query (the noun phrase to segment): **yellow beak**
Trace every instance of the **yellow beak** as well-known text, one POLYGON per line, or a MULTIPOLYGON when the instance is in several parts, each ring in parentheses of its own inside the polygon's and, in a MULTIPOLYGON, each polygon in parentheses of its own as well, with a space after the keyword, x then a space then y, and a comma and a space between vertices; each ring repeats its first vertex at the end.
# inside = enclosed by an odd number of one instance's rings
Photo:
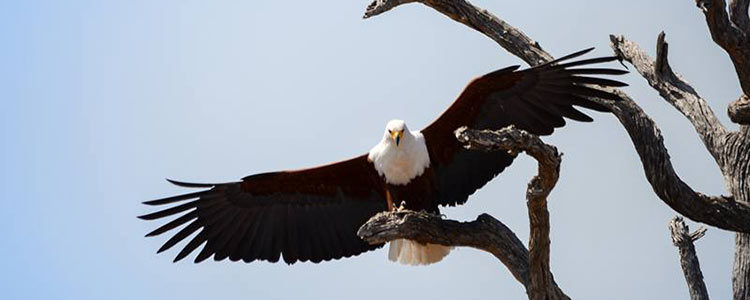
POLYGON ((390 134, 392 139, 396 143, 397 147, 400 143, 401 138, 403 135, 403 131, 392 131, 390 134))

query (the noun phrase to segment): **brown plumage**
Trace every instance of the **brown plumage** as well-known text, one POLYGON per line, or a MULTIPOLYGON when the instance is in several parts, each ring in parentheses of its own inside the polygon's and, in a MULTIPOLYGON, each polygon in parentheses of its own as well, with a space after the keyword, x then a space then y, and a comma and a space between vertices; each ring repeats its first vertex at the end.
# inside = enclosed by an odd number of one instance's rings
POLYGON ((512 124, 537 135, 551 134, 555 128, 566 125, 564 118, 587 122, 593 120, 573 107, 577 106, 600 111, 608 109, 584 98, 590 96, 619 101, 616 95, 591 88, 585 84, 624 87, 625 83, 586 75, 621 75, 626 71, 602 68, 577 68, 573 67, 612 61, 614 57, 597 58, 565 63, 560 62, 585 54, 592 49, 587 49, 546 64, 521 71, 515 66, 495 71, 473 80, 450 107, 436 120, 422 131, 431 163, 422 173, 403 185, 388 184, 365 155, 340 162, 310 169, 267 173, 248 176, 237 182, 214 184, 195 184, 170 181, 180 186, 207 189, 199 192, 144 202, 148 205, 170 205, 166 209, 142 216, 141 219, 152 220, 183 214, 146 235, 158 235, 187 224, 167 241, 158 252, 168 249, 195 232, 200 232, 184 246, 174 260, 179 261, 205 243, 194 261, 199 262, 213 256, 215 260, 229 259, 250 262, 256 260, 278 261, 282 257, 289 264, 299 261, 317 262, 355 255, 383 245, 369 245, 356 236, 357 229, 376 213, 388 209, 388 195, 396 206, 404 199, 407 208, 438 212, 438 205, 455 205, 464 203, 472 193, 483 186, 512 163, 513 157, 503 151, 490 153, 465 150, 452 134, 457 127, 466 126, 478 129, 499 129, 512 124))

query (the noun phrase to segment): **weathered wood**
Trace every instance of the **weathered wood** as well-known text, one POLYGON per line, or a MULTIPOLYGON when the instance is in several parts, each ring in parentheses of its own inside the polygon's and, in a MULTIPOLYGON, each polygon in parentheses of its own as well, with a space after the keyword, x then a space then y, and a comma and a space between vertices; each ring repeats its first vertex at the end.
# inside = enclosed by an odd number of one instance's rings
POLYGON ((678 249, 681 265, 688 287, 689 292, 692 300, 708 300, 709 298, 707 289, 704 282, 698 258, 695 251, 694 242, 705 235, 706 228, 702 227, 690 234, 688 227, 680 216, 676 216, 670 221, 669 226, 673 243, 678 249))
POLYGON ((454 20, 482 33, 492 39, 509 52, 520 58, 530 65, 537 65, 553 60, 552 56, 545 52, 538 43, 534 42, 523 32, 512 26, 488 11, 480 8, 464 0, 375 0, 368 7, 365 13, 364 18, 376 16, 403 4, 417 2, 432 8, 454 20), (524 45, 522 48, 517 45, 524 45))
POLYGON ((529 256, 530 270, 530 283, 527 291, 530 299, 567 299, 561 290, 557 289, 549 266, 550 246, 549 231, 550 233, 549 213, 547 206, 547 197, 554 187, 559 177, 559 169, 561 161, 561 156, 555 147, 545 144, 536 136, 510 126, 499 131, 481 130, 469 130, 463 127, 456 130, 456 135, 459 141, 465 143, 468 149, 487 151, 509 151, 516 153, 523 151, 538 161, 538 175, 532 178, 527 187, 526 197, 530 224, 529 256))
POLYGON ((439 244, 449 246, 469 246, 489 252, 499 259, 525 288, 530 299, 569 299, 555 282, 549 267, 550 245, 549 234, 550 230, 549 213, 547 206, 547 197, 557 182, 561 157, 556 148, 545 144, 536 136, 512 126, 496 131, 484 130, 480 131, 461 128, 456 131, 457 138, 466 144, 467 148, 479 151, 509 151, 515 153, 525 152, 539 161, 539 174, 532 179, 527 188, 527 203, 530 222, 530 233, 529 250, 527 250, 513 232, 500 222, 486 214, 480 215, 476 221, 468 222, 459 222, 451 220, 444 220, 438 216, 422 212, 416 212, 404 210, 380 213, 372 218, 359 229, 358 235, 369 243, 380 243, 403 238, 425 243, 439 244))
MULTIPOLYGON (((722 172, 730 190, 736 201, 744 203, 750 202, 750 132, 748 125, 750 121, 750 104, 747 99, 750 94, 750 23, 748 14, 749 0, 732 0, 729 6, 729 16, 727 15, 726 4, 725 0, 696 0, 696 4, 704 13, 709 30, 714 41, 729 54, 730 58, 733 63, 741 86, 744 93, 738 100, 731 103, 728 109, 729 116, 732 121, 741 125, 740 131, 728 135, 723 146, 723 165, 722 172)), ((735 300, 743 299, 750 299, 750 233, 745 232, 736 234, 735 243, 735 257, 733 271, 733 294, 735 300)))
POLYGON ((728 108, 728 114, 732 122, 742 125, 750 125, 750 96, 742 95, 739 99, 731 103, 728 108))
MULTIPOLYGON (((614 113, 629 133, 643 164, 647 178, 658 197, 676 211, 692 220, 704 223, 724 229, 741 232, 747 232, 750 225, 750 204, 736 200, 732 197, 719 196, 713 197, 696 192, 678 177, 671 164, 669 155, 663 143, 663 139, 657 126, 635 103, 628 99, 617 103, 614 113)), ((706 103, 688 86, 682 90, 673 85, 666 86, 667 81, 661 80, 653 84, 667 100, 691 120, 717 162, 722 166, 727 166, 732 163, 725 161, 725 153, 726 139, 731 136, 718 122, 706 103)), ((654 72, 655 64, 638 45, 622 36, 611 36, 612 46, 618 55, 633 63, 636 68, 644 77, 658 79, 654 72)))
MULTIPOLYGON (((747 204, 750 199, 750 128, 746 125, 742 125, 740 131, 732 134, 727 138, 725 147, 724 164, 728 167, 722 170, 724 176, 731 193, 739 201, 747 204)), ((738 233, 735 238, 735 254, 732 279, 734 298, 735 300, 744 299, 742 300, 750 299, 750 234, 746 233, 738 233)))
POLYGON ((696 4, 704 13, 706 20, 712 39, 723 49, 728 53, 734 65, 740 84, 745 95, 750 95, 750 32, 743 29, 747 27, 748 11, 747 9, 748 5, 746 0, 737 0, 733 1, 732 14, 732 18, 740 23, 739 26, 731 20, 727 12, 727 5, 725 0, 696 0, 696 4))
POLYGON ((738 300, 745 300, 750 299, 750 288, 747 287, 750 285, 750 234, 742 233, 738 233, 735 238, 735 255, 732 274, 733 299, 738 300))
POLYGON ((635 43, 622 36, 613 39, 613 46, 618 56, 631 63, 636 69, 661 96, 691 121, 706 147, 718 163, 722 154, 722 147, 728 131, 721 123, 705 100, 698 94, 696 90, 678 75, 673 72, 668 61, 668 44, 665 40, 665 35, 663 31, 657 38, 657 59, 653 60, 635 43))
POLYGON ((424 243, 438 244, 448 246, 462 246, 476 248, 490 253, 500 260, 520 283, 528 289, 529 283, 529 254, 527 249, 514 233, 506 225, 487 214, 481 214, 475 221, 467 222, 460 222, 452 220, 444 220, 440 216, 428 213, 405 210, 382 212, 373 217, 359 229, 357 234, 369 243, 384 243, 396 239, 404 238, 424 243))

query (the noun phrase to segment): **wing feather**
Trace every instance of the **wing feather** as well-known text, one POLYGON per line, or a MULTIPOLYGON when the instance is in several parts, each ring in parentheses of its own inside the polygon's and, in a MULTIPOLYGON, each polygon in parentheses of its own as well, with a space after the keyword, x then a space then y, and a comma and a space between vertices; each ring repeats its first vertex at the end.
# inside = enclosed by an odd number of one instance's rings
POLYGON ((597 77, 603 75, 622 75, 628 71, 605 68, 595 68, 586 66, 615 61, 617 57, 602 57, 570 61, 591 51, 591 48, 570 54, 553 61, 529 69, 517 71, 517 66, 491 72, 472 81, 453 104, 436 120, 422 131, 426 140, 440 195, 438 203, 444 205, 454 205, 464 203, 468 197, 511 164, 515 156, 501 151, 490 153, 480 153, 464 149, 453 134, 455 129, 464 126, 476 129, 487 129, 496 130, 512 125, 537 135, 547 135, 566 124, 565 118, 588 123, 594 119, 575 108, 577 106, 603 112, 609 111, 607 107, 586 98, 591 97, 618 101, 620 97, 616 94, 593 88, 593 85, 612 87, 621 87, 627 84, 615 80, 597 77))
POLYGON ((386 209, 381 179, 365 155, 346 161, 310 169, 252 175, 239 182, 216 184, 199 184, 170 181, 180 186, 195 188, 209 188, 208 190, 144 202, 148 205, 169 205, 172 206, 139 217, 143 220, 153 220, 173 217, 170 221, 147 234, 151 237, 169 232, 183 225, 188 224, 167 240, 158 252, 166 251, 190 236, 195 234, 177 254, 175 261, 183 259, 203 245, 195 258, 195 262, 201 262, 213 256, 214 260, 228 259, 249 262, 256 260, 275 262, 282 258, 289 264, 299 261, 317 262, 351 256, 383 246, 367 244, 356 236, 357 229, 373 215, 386 209))

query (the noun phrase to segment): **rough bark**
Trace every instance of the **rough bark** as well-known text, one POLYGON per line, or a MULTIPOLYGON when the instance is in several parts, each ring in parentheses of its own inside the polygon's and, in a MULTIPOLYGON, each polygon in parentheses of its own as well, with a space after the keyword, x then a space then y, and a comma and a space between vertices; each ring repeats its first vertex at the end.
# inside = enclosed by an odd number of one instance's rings
POLYGON ((732 122, 743 125, 750 125, 750 97, 743 95, 739 99, 729 104, 728 114, 732 122))
POLYGON ((668 60, 668 44, 665 40, 665 35, 663 31, 657 38, 657 56, 654 62, 638 45, 622 37, 613 39, 613 43, 618 55, 632 64, 636 69, 661 96, 691 121, 706 147, 718 163, 722 154, 721 147, 728 132, 726 128, 722 125, 706 101, 680 76, 673 72, 668 60))
POLYGON ((744 93, 735 101, 730 104, 728 111, 731 120, 736 124, 750 125, 750 94, 750 18, 748 12, 750 0, 732 0, 729 5, 729 15, 727 13, 725 0, 696 0, 696 4, 704 13, 709 30, 713 40, 728 53, 737 73, 740 84, 744 93))
POLYGON ((395 239, 404 238, 424 243, 429 243, 450 246, 460 246, 471 247, 491 253, 503 263, 514 277, 527 289, 529 288, 529 253, 525 246, 511 230, 501 222, 487 214, 479 215, 475 221, 467 222, 460 222, 452 220, 444 220, 440 216, 428 213, 405 210, 384 212, 378 214, 373 217, 358 230, 358 235, 370 243, 384 243, 395 239))
MULTIPOLYGON (((747 204, 750 199, 750 129, 747 125, 743 125, 739 132, 732 133, 727 139, 724 158, 727 167, 723 172, 731 192, 737 200, 747 204)), ((743 299, 750 299, 750 234, 746 233, 738 233, 735 238, 735 256, 733 270, 733 291, 735 300, 743 299)))
POLYGON ((538 43, 532 42, 530 38, 522 32, 486 10, 478 7, 464 0, 376 0, 369 5, 363 17, 367 18, 379 15, 403 4, 415 2, 421 3, 432 8, 454 20, 480 32, 492 39, 505 49, 514 55, 520 58, 530 65, 538 65, 553 60, 553 57, 548 53, 544 51, 538 43), (515 45, 524 45, 522 48, 515 45))
MULTIPOLYGON (((664 145, 662 136, 655 124, 636 103, 628 100, 615 103, 618 108, 627 108, 622 111, 613 110, 615 114, 628 131, 642 161, 648 179, 657 195, 674 210, 693 220, 733 231, 746 232, 750 223, 750 206, 745 202, 737 201, 732 197, 712 197, 696 192, 679 178, 672 167, 668 153, 664 145)), ((612 47, 619 56, 632 63, 643 76, 654 80, 653 86, 671 103, 687 116, 701 136, 710 152, 721 166, 729 166, 725 159, 726 141, 730 136, 716 119, 711 110, 690 86, 675 75, 673 80, 668 81, 654 73, 656 63, 648 57, 638 45, 622 36, 611 36, 612 47)))
POLYGON ((547 206, 547 197, 554 187, 559 177, 559 169, 561 161, 561 157, 556 148, 543 143, 539 138, 528 133, 511 126, 496 132, 487 130, 469 130, 464 127, 456 130, 457 139, 465 144, 470 149, 484 151, 510 151, 515 153, 524 151, 538 161, 538 175, 532 178, 527 187, 526 197, 530 224, 529 258, 530 266, 530 283, 527 291, 530 299, 538 300, 549 299, 568 299, 556 286, 549 265, 550 246, 549 231, 550 233, 549 213, 547 206))
MULTIPOLYGON (((748 126, 750 122, 750 57, 750 18, 748 11, 750 0, 732 0, 729 5, 729 15, 727 13, 725 0, 696 0, 696 4, 704 13, 709 30, 714 41, 727 52, 734 65, 741 86, 744 94, 729 105, 728 111, 731 121, 741 125, 740 131, 731 133, 726 137, 721 158, 722 172, 728 184, 729 189, 736 201, 746 203, 750 202, 750 130, 748 126)), ((733 270, 733 287, 734 299, 750 299, 750 234, 746 232, 736 234, 735 243, 735 258, 733 270)))
POLYGON ((688 227, 680 216, 676 216, 670 221, 669 226, 673 243, 678 248, 681 266, 686 280, 691 298, 691 300, 709 300, 708 292, 705 285, 699 263, 694 246, 694 242, 705 235, 706 229, 702 227, 690 234, 688 227))
POLYGON ((403 238, 425 243, 439 244, 449 246, 469 246, 489 252, 499 259, 525 288, 530 299, 538 300, 569 299, 555 283, 549 264, 550 243, 549 234, 550 226, 547 205, 547 197, 557 182, 561 157, 555 147, 544 144, 539 138, 513 126, 496 131, 478 131, 461 128, 456 131, 457 138, 466 144, 467 148, 479 151, 509 151, 514 153, 525 152, 539 161, 538 175, 529 182, 526 195, 530 222, 530 233, 529 250, 527 250, 513 232, 499 221, 486 214, 481 215, 473 222, 459 222, 451 220, 444 220, 438 216, 422 212, 416 212, 404 210, 380 213, 372 218, 359 229, 358 235, 370 243, 380 243, 403 238))
POLYGON ((750 235, 745 233, 738 233, 735 238, 735 257, 733 267, 732 286, 733 284, 733 299, 738 300, 743 300, 750 299, 750 235))
POLYGON ((696 0, 696 5, 703 11, 712 39, 722 48, 728 53, 733 63, 743 91, 745 95, 750 95, 750 32, 747 28, 748 12, 748 0, 732 0, 731 11, 733 22, 726 11, 727 5, 724 0, 696 0))

